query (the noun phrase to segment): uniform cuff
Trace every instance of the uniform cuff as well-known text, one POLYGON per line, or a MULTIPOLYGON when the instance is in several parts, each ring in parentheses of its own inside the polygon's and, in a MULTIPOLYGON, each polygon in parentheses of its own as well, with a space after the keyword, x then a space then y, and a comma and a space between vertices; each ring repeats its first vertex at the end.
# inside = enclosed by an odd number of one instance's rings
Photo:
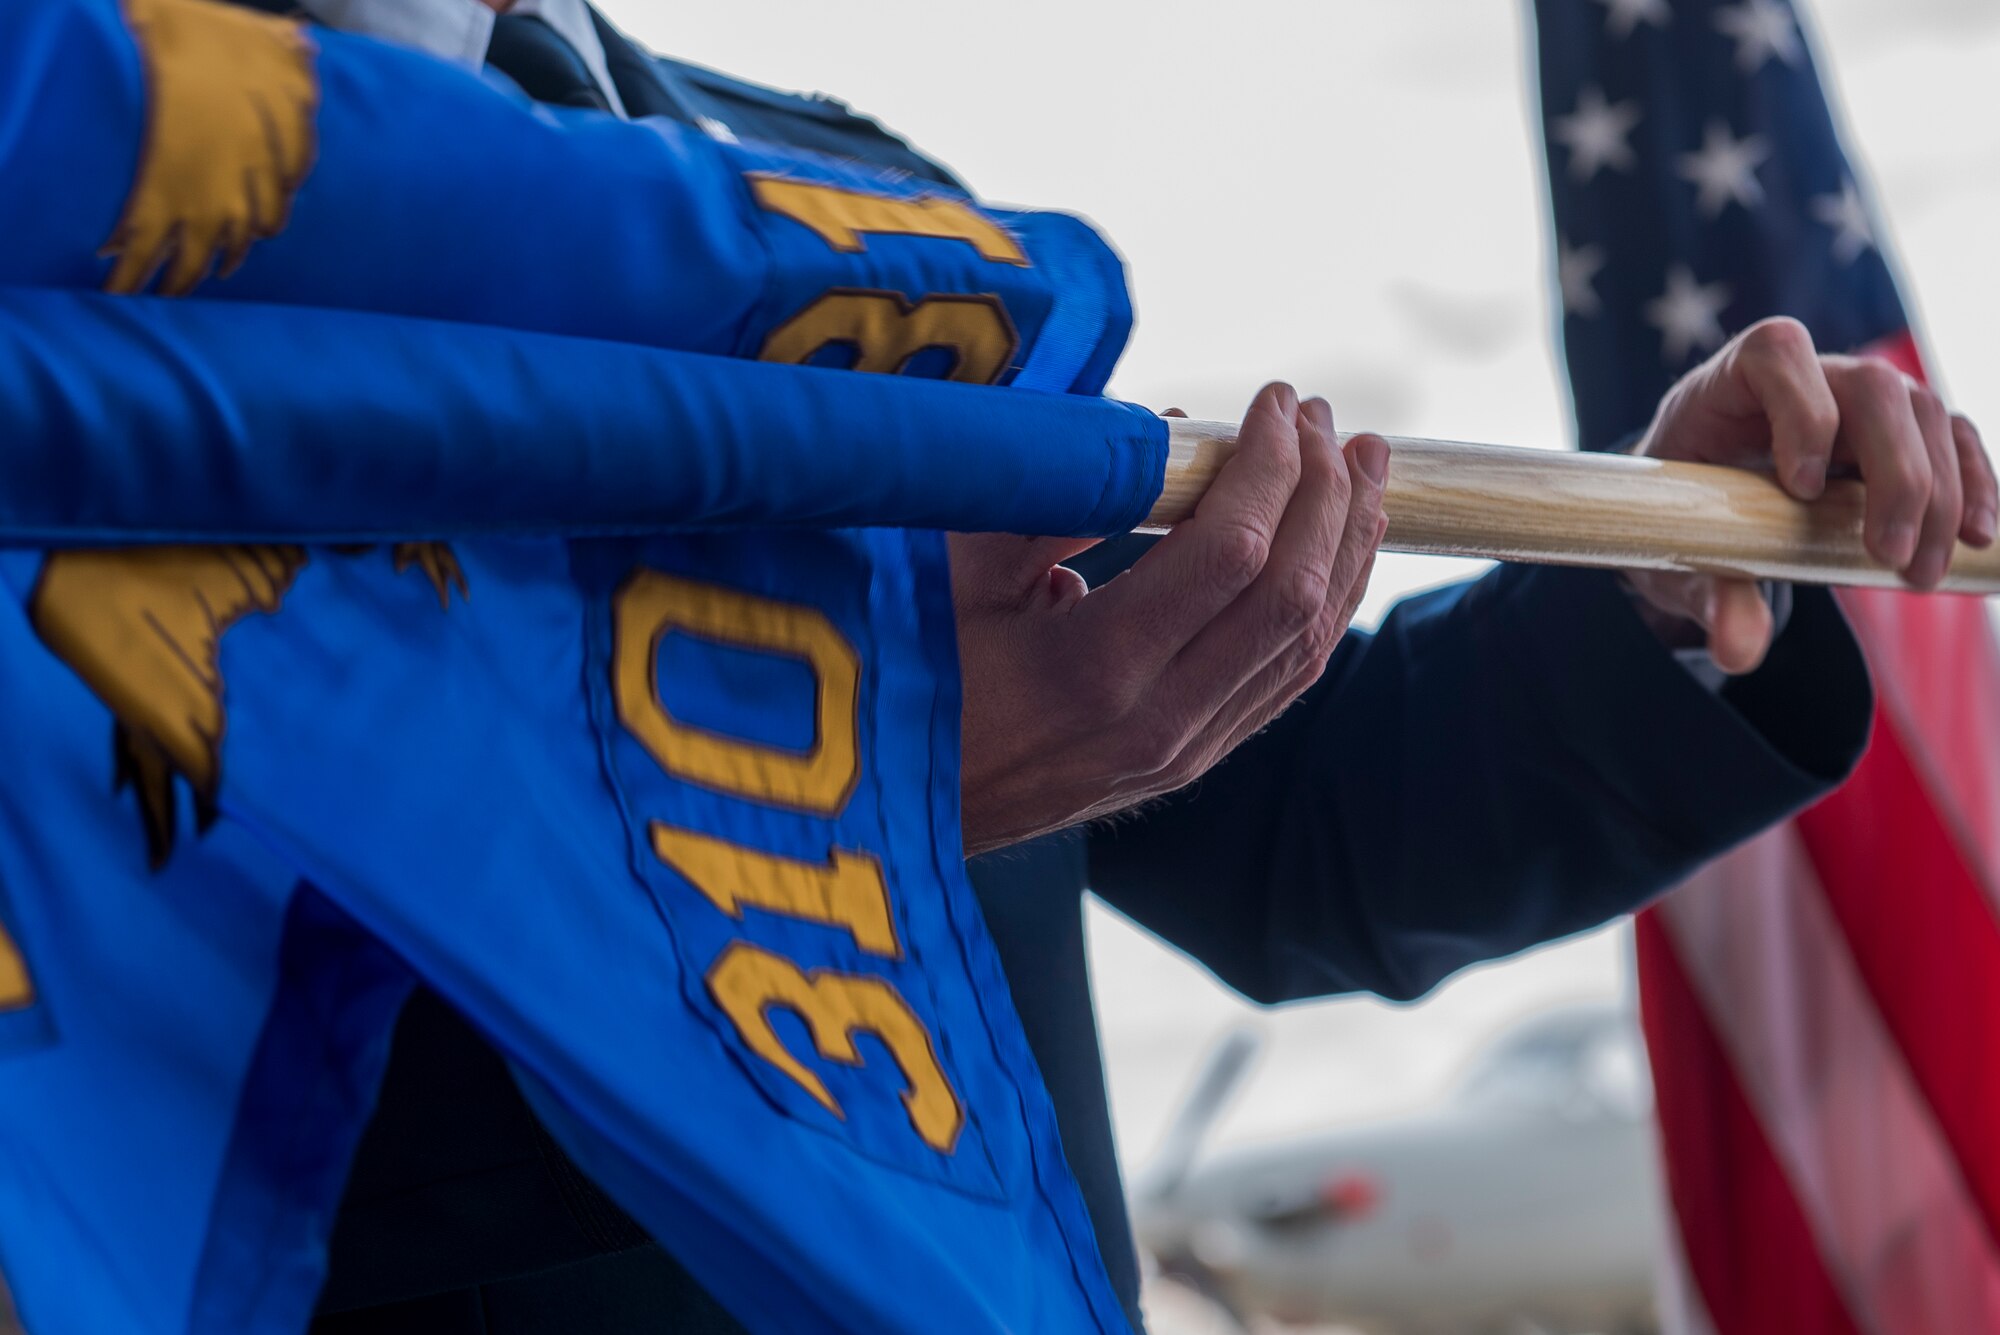
POLYGON ((1874 697, 1860 648, 1833 598, 1824 589, 1797 589, 1788 621, 1758 672, 1727 681, 1718 692, 1706 689, 1645 626, 1614 573, 1515 566, 1484 581, 1478 634, 1492 661, 1524 676, 1524 694, 1539 704, 1546 725, 1570 742, 1575 753, 1598 758, 1600 782, 1674 844, 1707 857, 1814 801, 1846 778, 1866 745, 1874 697))

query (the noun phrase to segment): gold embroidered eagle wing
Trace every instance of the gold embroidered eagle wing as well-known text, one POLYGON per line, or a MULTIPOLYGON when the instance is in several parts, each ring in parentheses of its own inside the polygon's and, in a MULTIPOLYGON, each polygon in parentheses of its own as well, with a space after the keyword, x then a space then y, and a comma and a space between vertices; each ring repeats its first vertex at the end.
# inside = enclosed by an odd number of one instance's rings
POLYGON ((212 819, 219 782, 219 750, 225 720, 219 654, 221 635, 245 614, 276 612, 307 556, 302 548, 289 546, 239 545, 211 547, 174 546, 56 551, 44 563, 29 603, 30 622, 47 647, 75 671, 116 717, 113 741, 117 784, 136 788, 152 863, 161 866, 171 852, 175 830, 174 774, 189 780, 202 822, 212 819))
POLYGON ((106 290, 123 294, 142 292, 158 273, 163 296, 189 293, 218 265, 225 276, 241 262, 251 245, 279 233, 316 153, 317 82, 314 44, 302 24, 203 0, 125 0, 125 14, 145 65, 147 121, 137 175, 121 217, 102 253, 117 260, 106 290))
MULTIPOLYGON (((315 156, 319 97, 314 44, 302 24, 203 0, 124 0, 124 14, 143 61, 147 121, 138 166, 120 220, 103 249, 115 262, 105 288, 124 295, 144 291, 157 277, 160 295, 185 295, 218 269, 226 277, 255 243, 280 232, 315 156)), ((48 556, 30 601, 30 617, 43 642, 81 677, 114 714, 114 785, 137 791, 150 858, 156 868, 171 854, 176 828, 175 777, 189 781, 201 827, 214 819, 226 714, 218 651, 223 633, 246 614, 276 612, 308 555, 301 546, 263 545, 181 546, 63 551, 48 556)), ((465 593, 465 577, 450 547, 436 542, 404 542, 391 548, 397 571, 418 567, 448 608, 451 589, 465 593)))

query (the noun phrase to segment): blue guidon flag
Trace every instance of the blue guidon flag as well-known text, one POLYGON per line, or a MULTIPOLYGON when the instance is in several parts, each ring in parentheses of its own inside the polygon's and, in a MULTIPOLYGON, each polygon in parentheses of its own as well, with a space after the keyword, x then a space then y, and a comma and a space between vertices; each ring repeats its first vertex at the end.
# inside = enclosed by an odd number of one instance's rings
MULTIPOLYGON (((1873 666, 1880 704, 1869 749, 1851 782, 1793 823, 1731 854, 1639 919, 1641 991, 1671 1209, 1662 1316, 1673 1335, 2000 1330, 2000 1070, 1990 1058, 2000 1043, 2000 663, 1981 601, 1847 590, 1841 596, 1873 666)), ((1923 370, 1865 182, 1840 140, 1799 11, 1783 0, 1537 0, 1542 109, 1554 210, 1563 338, 1582 445, 1602 449, 1644 427, 1671 381, 1739 329, 1771 315, 1798 317, 1823 350, 1881 357, 1917 379, 1923 370)))
POLYGON ((1131 319, 1117 256, 1073 217, 989 210, 960 195, 658 124, 548 111, 427 57, 199 0, 39 0, 0 6, 0 927, 0 1270, 30 1332, 291 1335, 308 1322, 348 1161, 371 1108, 396 1012, 421 979, 495 1043, 564 1147, 756 1331, 1124 1331, 1055 1122, 961 865, 955 629, 940 528, 1096 535, 1133 527, 1159 492, 1166 431, 1149 413, 1099 396, 1131 319))

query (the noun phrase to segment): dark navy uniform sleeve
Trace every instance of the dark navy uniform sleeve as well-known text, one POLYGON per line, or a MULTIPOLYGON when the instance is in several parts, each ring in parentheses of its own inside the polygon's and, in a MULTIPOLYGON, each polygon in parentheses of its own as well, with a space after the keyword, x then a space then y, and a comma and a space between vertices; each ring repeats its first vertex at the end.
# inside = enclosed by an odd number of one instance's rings
POLYGON ((1800 588, 1789 622, 1762 669, 1711 694, 1646 629, 1613 574, 1512 566, 1400 604, 1375 636, 1347 636, 1322 680, 1281 719, 1195 785, 1133 817, 1091 832, 1091 886, 1117 908, 1188 952, 1245 995, 1265 1004, 1359 990, 1412 999, 1463 966, 1591 927, 1638 907, 1723 851, 1822 795, 1847 775, 1865 745, 1874 702, 1862 654, 1830 593, 1800 588))

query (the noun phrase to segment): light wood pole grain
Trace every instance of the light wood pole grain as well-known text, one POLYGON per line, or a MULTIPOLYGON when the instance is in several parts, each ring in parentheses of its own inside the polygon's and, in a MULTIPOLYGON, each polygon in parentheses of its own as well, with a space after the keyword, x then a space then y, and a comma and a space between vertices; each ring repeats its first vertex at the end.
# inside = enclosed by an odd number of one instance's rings
MULTIPOLYGON (((1515 562, 1708 573, 1816 584, 1900 587, 1900 579, 1869 556, 1862 542, 1863 489, 1857 482, 1834 480, 1817 502, 1797 502, 1763 474, 1731 468, 1629 457, 1388 437, 1391 462, 1385 505, 1389 524, 1383 547, 1395 551, 1479 557, 1515 562)), ((1165 529, 1187 517, 1235 444, 1234 424, 1170 418, 1170 450, 1163 490, 1147 526, 1165 529)), ((2000 594, 2000 545, 1981 551, 1960 543, 1943 591, 1985 595, 2000 594)))

